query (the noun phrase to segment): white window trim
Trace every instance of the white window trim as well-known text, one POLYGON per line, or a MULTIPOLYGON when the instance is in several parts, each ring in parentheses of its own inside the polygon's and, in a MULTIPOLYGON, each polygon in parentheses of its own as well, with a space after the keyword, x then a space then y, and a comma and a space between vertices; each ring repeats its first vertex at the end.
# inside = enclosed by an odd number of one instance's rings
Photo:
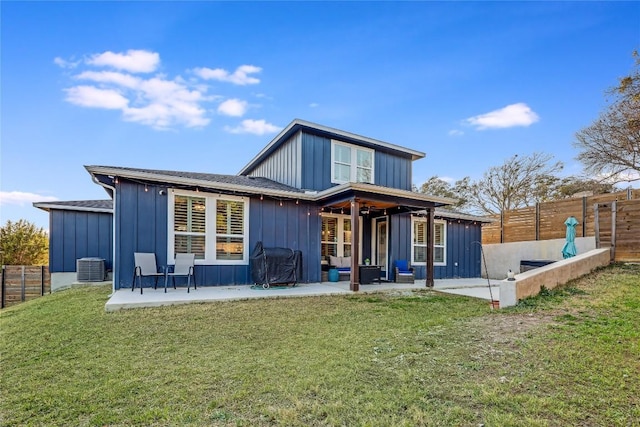
POLYGON ((172 265, 175 258, 174 208, 176 195, 184 196, 205 198, 206 214, 205 227, 206 231, 205 236, 205 259, 195 259, 195 264, 200 265, 249 265, 249 198, 183 190, 175 189, 171 189, 168 193, 167 201, 168 205, 168 217, 167 226, 168 230, 167 245, 167 253, 168 263, 172 265), (244 202, 243 223, 244 230, 243 239, 243 260, 216 260, 216 201, 221 200, 240 201, 244 202))
MULTIPOLYGON (((447 266, 447 233, 448 229, 447 225, 447 221, 443 220, 434 220, 434 224, 443 224, 443 235, 444 245, 434 245, 434 249, 437 247, 443 247, 443 262, 434 262, 434 266, 447 266)), ((417 222, 427 223, 427 220, 417 217, 412 217, 411 226, 411 238, 410 242, 411 248, 411 265, 422 265, 426 266, 426 262, 414 262, 414 247, 415 249, 414 240, 415 226, 413 225, 417 222)), ((432 235, 436 235, 433 232, 432 235)), ((435 256, 435 250, 433 255, 435 256)))
MULTIPOLYGON (((325 213, 321 213, 320 216, 323 217, 333 217, 339 219, 337 232, 338 240, 334 242, 323 241, 321 235, 320 242, 321 244, 326 243, 333 243, 337 244, 337 256, 344 256, 344 224, 343 219, 351 219, 351 215, 337 214, 325 213)), ((363 239, 359 239, 359 258, 361 258, 357 261, 361 264, 362 253, 363 239)), ((363 228, 363 221, 358 221, 359 225, 359 235, 362 236, 363 228)), ((352 247, 352 254, 353 252, 353 238, 351 243, 352 247)))
POLYGON ((356 182, 357 174, 357 152, 358 150, 371 153, 371 159, 372 163, 371 168, 371 182, 367 182, 375 185, 375 150, 351 144, 336 140, 331 140, 331 182, 335 184, 343 184, 349 182, 356 182), (335 166, 336 162, 335 157, 335 148, 337 145, 349 148, 351 152, 350 177, 349 181, 335 180, 335 166))

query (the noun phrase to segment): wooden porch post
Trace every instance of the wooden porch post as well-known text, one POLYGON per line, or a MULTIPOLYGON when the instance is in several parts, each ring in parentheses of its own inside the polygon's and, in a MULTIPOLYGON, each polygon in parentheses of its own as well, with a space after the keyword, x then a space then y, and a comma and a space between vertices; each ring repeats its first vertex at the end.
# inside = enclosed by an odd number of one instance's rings
POLYGON ((434 287, 434 208, 427 208, 427 240, 426 263, 426 287, 434 287))
POLYGON ((359 291, 359 270, 358 266, 359 254, 359 242, 360 238, 359 233, 359 208, 360 204, 358 199, 354 198, 351 202, 351 260, 350 289, 352 291, 359 291))

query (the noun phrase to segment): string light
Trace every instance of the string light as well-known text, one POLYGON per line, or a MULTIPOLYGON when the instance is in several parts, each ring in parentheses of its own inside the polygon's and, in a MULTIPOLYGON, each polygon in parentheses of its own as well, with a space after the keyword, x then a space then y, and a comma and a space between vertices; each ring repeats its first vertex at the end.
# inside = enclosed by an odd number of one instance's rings
POLYGON ((280 200, 279 204, 282 208, 283 204, 282 200, 280 200))
POLYGON ((115 177, 115 184, 118 184, 119 182, 118 177, 115 177))
POLYGON ((264 199, 264 197, 261 193, 260 198, 260 200, 263 201, 264 199))
POLYGON ((147 192, 148 192, 148 188, 146 183, 145 186, 144 191, 147 192))
POLYGON ((296 203, 297 206, 299 204, 299 200, 297 198, 295 203, 296 203))

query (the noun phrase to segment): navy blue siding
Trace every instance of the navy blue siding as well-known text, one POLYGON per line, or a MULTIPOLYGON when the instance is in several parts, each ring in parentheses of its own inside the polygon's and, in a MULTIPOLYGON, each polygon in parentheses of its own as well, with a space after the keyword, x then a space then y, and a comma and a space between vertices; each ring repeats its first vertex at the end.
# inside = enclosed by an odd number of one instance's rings
MULTIPOLYGON (((331 139, 302 132, 302 188, 317 191, 322 191, 336 184, 331 184, 331 139)), ((375 184, 382 186, 406 190, 411 190, 412 182, 412 162, 410 158, 402 157, 381 151, 375 151, 375 184)))
POLYGON ((155 252, 158 266, 163 266, 167 264, 167 196, 158 194, 162 187, 148 186, 145 192, 145 186, 127 182, 122 182, 117 185, 115 205, 116 219, 116 251, 115 255, 117 266, 114 276, 114 282, 116 289, 123 287, 130 287, 134 266, 134 252, 155 252))
POLYGON ((49 268, 52 273, 65 272, 75 272, 77 259, 87 257, 96 257, 105 259, 105 268, 112 269, 113 247, 113 221, 111 213, 106 213, 59 210, 50 210, 50 235, 49 268))
MULTIPOLYGON (((455 278, 473 278, 481 276, 481 263, 480 245, 476 243, 481 241, 481 224, 462 221, 458 223, 456 219, 447 222, 447 253, 446 266, 434 266, 434 279, 455 278)), ((389 241, 390 259, 390 266, 394 265, 395 260, 402 259, 411 260, 411 215, 395 215, 390 217, 389 241)), ((416 279, 426 279, 426 266, 414 266, 414 270, 416 279)), ((391 274, 390 279, 395 279, 391 274)))
MULTIPOLYGON (((168 211, 167 196, 158 195, 159 187, 148 186, 148 191, 144 191, 145 186, 129 183, 120 183, 117 191, 116 204, 117 208, 116 227, 118 231, 116 243, 116 256, 118 266, 114 281, 116 288, 130 287, 134 268, 133 252, 155 252, 158 266, 167 266, 168 211)), ((249 251, 252 251, 258 241, 262 241, 265 247, 285 247, 302 251, 303 275, 300 282, 320 282, 320 230, 321 226, 318 209, 313 206, 289 200, 283 201, 283 207, 278 200, 253 198, 250 202, 249 251)), ((243 284, 251 284, 250 265, 196 265, 196 282, 201 286, 243 284)))
POLYGON ((412 162, 410 158, 405 158, 393 155, 385 152, 377 151, 375 154, 375 184, 377 185, 405 190, 411 190, 412 182, 412 162))

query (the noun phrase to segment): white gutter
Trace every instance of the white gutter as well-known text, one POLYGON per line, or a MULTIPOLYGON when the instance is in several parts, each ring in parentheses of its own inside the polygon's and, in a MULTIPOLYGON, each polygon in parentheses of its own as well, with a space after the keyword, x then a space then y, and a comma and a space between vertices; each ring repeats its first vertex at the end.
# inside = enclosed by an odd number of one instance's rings
POLYGON ((115 187, 105 184, 101 182, 92 174, 92 180, 97 184, 103 187, 111 190, 113 195, 113 199, 112 222, 113 220, 112 228, 113 226, 112 235, 112 251, 113 249, 112 258, 112 294, 108 296, 111 297, 116 291, 115 287, 116 267, 116 208, 116 191, 115 187))

